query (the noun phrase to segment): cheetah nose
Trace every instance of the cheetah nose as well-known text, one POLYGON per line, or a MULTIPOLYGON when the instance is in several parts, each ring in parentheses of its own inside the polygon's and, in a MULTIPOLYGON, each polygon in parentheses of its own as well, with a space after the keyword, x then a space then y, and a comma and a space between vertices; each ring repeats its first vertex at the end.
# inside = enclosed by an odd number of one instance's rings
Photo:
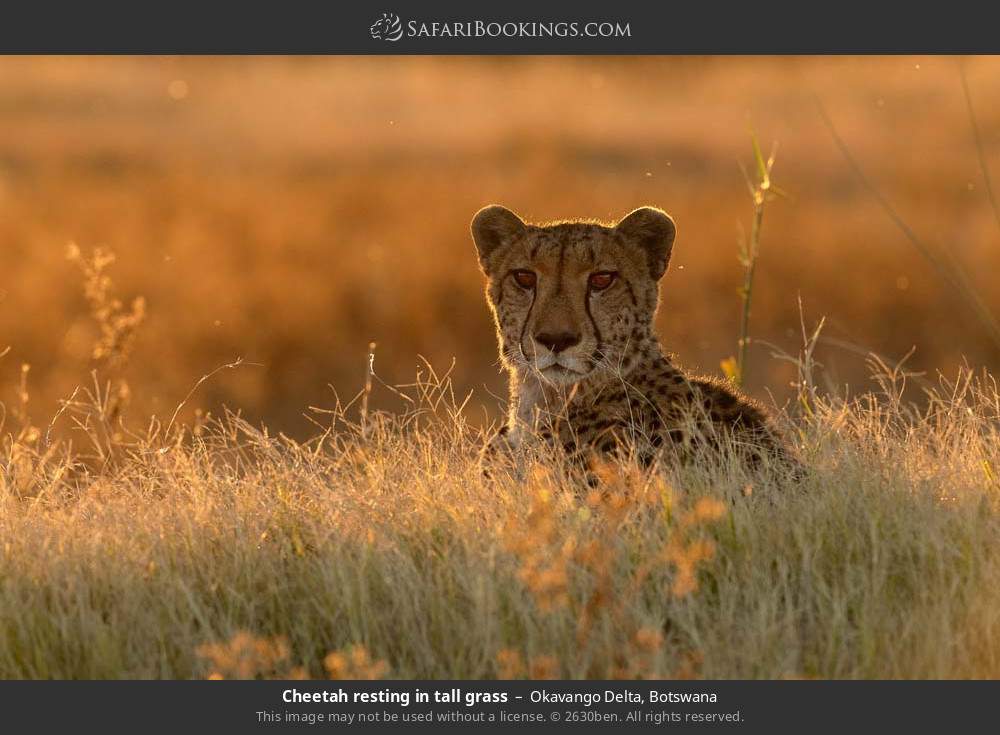
POLYGON ((554 353, 558 353, 576 345, 580 342, 582 336, 578 333, 563 332, 555 333, 542 332, 535 335, 535 340, 554 353))

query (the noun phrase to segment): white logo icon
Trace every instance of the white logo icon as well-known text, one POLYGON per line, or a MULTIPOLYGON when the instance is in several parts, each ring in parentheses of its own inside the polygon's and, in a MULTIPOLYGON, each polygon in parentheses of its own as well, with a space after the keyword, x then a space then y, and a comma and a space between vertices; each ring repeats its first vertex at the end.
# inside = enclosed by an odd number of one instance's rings
POLYGON ((376 40, 393 41, 397 41, 403 36, 403 28, 399 16, 391 13, 383 13, 382 17, 370 27, 370 31, 372 38, 376 40))

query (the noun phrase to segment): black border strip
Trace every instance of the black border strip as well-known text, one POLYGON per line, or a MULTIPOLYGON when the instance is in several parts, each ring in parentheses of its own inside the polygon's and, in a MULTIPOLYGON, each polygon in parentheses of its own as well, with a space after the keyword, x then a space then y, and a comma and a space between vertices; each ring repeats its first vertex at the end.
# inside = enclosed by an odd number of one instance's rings
POLYGON ((999 6, 992 3, 885 3, 745 2, 646 0, 528 2, 515 0, 486 4, 455 0, 352 2, 333 0, 250 1, 173 2, 42 2, 9 4, 0 11, 0 52, 24 54, 501 54, 817 54, 1000 53, 999 6), (455 23, 616 22, 629 24, 630 36, 622 38, 552 37, 410 37, 409 23, 455 23), (372 39, 369 27, 385 13, 398 14, 407 31, 396 41, 372 39))

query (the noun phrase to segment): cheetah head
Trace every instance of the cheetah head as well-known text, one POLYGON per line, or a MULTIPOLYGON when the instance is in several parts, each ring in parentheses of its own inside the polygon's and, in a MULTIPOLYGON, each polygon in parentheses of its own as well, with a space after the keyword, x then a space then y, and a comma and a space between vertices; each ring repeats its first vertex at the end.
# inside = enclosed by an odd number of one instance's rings
POLYGON ((472 220, 472 233, 487 282, 487 297, 496 321, 501 360, 508 370, 533 374, 554 385, 571 385, 591 376, 611 374, 626 368, 632 346, 651 333, 658 297, 658 283, 667 268, 675 233, 674 221, 663 211, 650 207, 638 208, 613 226, 584 221, 564 222, 541 226, 528 224, 503 206, 493 205, 481 209, 472 220))

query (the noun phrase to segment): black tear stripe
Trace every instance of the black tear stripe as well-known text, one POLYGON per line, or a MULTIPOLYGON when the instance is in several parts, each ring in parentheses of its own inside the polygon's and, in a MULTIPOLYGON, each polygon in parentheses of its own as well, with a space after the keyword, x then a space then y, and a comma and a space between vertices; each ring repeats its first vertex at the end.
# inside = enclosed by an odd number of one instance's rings
POLYGON ((536 300, 537 292, 537 285, 536 288, 532 290, 532 296, 530 305, 522 325, 518 342, 519 349, 524 359, 528 361, 528 356, 524 349, 523 340, 526 328, 530 320, 533 308, 536 300))
POLYGON ((590 306, 590 294, 588 290, 584 298, 584 302, 585 310, 594 330, 596 346, 591 358, 595 365, 599 356, 603 349, 603 338, 600 330, 592 314, 590 306))

